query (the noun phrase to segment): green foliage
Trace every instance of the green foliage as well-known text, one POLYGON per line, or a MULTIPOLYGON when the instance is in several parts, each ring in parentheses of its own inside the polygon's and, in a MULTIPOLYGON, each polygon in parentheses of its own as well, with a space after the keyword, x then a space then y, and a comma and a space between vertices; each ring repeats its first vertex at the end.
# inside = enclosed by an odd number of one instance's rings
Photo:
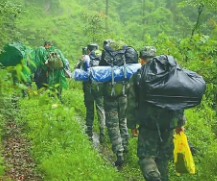
MULTIPOLYGON (((3 159, 4 158, 0 157, 0 177, 3 176, 5 167, 4 167, 3 163, 3 159)), ((2 131, 2 127, 4 124, 4 119, 1 113, 0 114, 0 140, 1 142, 2 131)), ((0 152, 1 154, 1 149, 0 152)))
POLYGON ((92 13, 94 14, 89 13, 85 15, 85 18, 87 22, 84 28, 85 30, 85 34, 89 35, 90 39, 91 38, 90 42, 98 42, 103 39, 104 31, 105 31, 104 29, 104 25, 103 21, 105 18, 103 20, 103 16, 98 13, 92 13))
MULTIPOLYGON (((0 146, 1 144, 1 139, 3 135, 4 137, 5 131, 5 127, 6 121, 11 120, 16 115, 16 111, 14 110, 17 98, 17 95, 21 92, 18 90, 14 90, 12 76, 12 74, 5 69, 3 69, 0 67, 0 109, 0 146)), ((3 162, 3 159, 0 155, 0 180, 2 175, 3 177, 5 166, 3 162)), ((2 147, 0 147, 0 154, 2 151, 2 147)))
POLYGON ((197 72, 201 75, 202 75, 205 80, 207 84, 206 90, 205 101, 209 106, 215 106, 216 102, 216 91, 217 93, 216 80, 217 73, 216 58, 217 58, 216 49, 217 41, 206 36, 196 34, 193 38, 191 42, 189 44, 189 39, 183 39, 181 42, 180 47, 180 51, 184 53, 188 57, 188 61, 182 64, 188 69, 193 70, 197 72))
POLYGON ((192 180, 216 180, 216 175, 214 174, 209 174, 214 170, 215 170, 217 165, 214 160, 215 155, 217 153, 213 150, 216 149, 216 137, 213 132, 212 128, 216 123, 216 114, 213 110, 206 106, 205 108, 205 105, 202 109, 200 108, 191 109, 187 111, 186 112, 186 116, 188 120, 186 127, 186 133, 190 142, 198 151, 194 158, 195 159, 196 169, 196 175, 192 176, 191 177, 187 175, 182 177, 184 178, 192 180))
MULTIPOLYGON (((216 121, 217 73, 216 61, 217 55, 217 25, 215 21, 217 16, 215 12, 217 5, 215 0, 163 0, 159 2, 148 0, 109 0, 108 16, 105 15, 105 3, 100 0, 66 0, 62 1, 56 0, 16 0, 12 1, 6 0, 0 0, 0 49, 12 39, 20 41, 33 48, 43 45, 43 40, 51 40, 57 48, 61 49, 67 59, 77 61, 80 57, 82 47, 93 41, 101 46, 104 39, 114 39, 123 41, 139 50, 145 45, 155 45, 159 54, 170 54, 174 56, 182 67, 195 71, 204 77, 207 83, 206 92, 199 107, 186 111, 188 122, 186 126, 187 134, 191 143, 199 150, 195 157, 197 171, 197 175, 184 175, 177 177, 171 162, 170 176, 172 181, 185 180, 217 180, 215 171, 217 168, 215 160, 216 156, 216 134, 217 128, 216 121), (198 15, 198 7, 204 6, 199 25, 192 35, 198 15)), ((122 173, 128 176, 124 178, 112 168, 93 150, 86 137, 83 130, 83 122, 77 117, 78 113, 83 119, 85 114, 82 92, 82 84, 78 82, 70 82, 69 90, 62 93, 65 106, 51 100, 47 93, 21 101, 21 111, 17 121, 25 126, 26 134, 32 143, 32 153, 36 160, 40 169, 45 173, 45 180, 137 180, 143 180, 137 161, 136 152, 136 139, 130 139, 129 152, 126 157, 127 162, 122 173)), ((12 94, 20 97, 20 90, 28 88, 19 82, 30 82, 30 72, 26 65, 27 57, 23 61, 23 66, 19 65, 13 68, 9 68, 9 72, 0 68, 0 114, 9 117, 14 109, 10 107, 12 94), (16 87, 17 91, 13 89, 13 78, 19 79, 16 87)))
POLYGON ((129 151, 125 157, 126 163, 124 167, 123 174, 128 176, 128 180, 132 180, 143 181, 144 179, 139 166, 138 164, 137 151, 137 138, 130 138, 129 141, 129 148, 128 146, 129 151))
POLYGON ((217 8, 217 2, 214 0, 189 0, 185 1, 185 3, 190 4, 192 6, 199 6, 204 5, 208 7, 208 8, 212 10, 216 10, 217 8))
POLYGON ((21 101, 20 106, 20 115, 17 121, 21 124, 25 125, 26 130, 26 134, 32 143, 32 153, 39 167, 45 174, 44 180, 103 180, 123 180, 122 176, 116 173, 114 168, 107 164, 105 162, 93 149, 89 142, 87 137, 84 133, 84 129, 82 127, 82 123, 77 121, 77 117, 75 113, 75 108, 83 112, 82 108, 78 109, 80 105, 78 105, 80 94, 75 90, 73 91, 67 91, 64 95, 70 99, 71 106, 65 107, 58 103, 53 101, 45 95, 40 95, 36 100, 35 98, 28 100, 26 99, 21 101))
POLYGON ((76 111, 77 115, 84 116, 85 114, 86 109, 84 103, 83 93, 82 88, 82 83, 80 82, 69 82, 69 87, 70 91, 67 91, 63 92, 63 101, 67 106, 68 107, 74 107, 75 111, 76 111))
POLYGON ((8 0, 1 0, 0 3, 0 39, 1 44, 0 45, 0 50, 1 50, 3 46, 15 37, 16 36, 12 37, 11 35, 15 35, 16 33, 16 26, 14 26, 14 24, 15 20, 20 13, 21 12, 21 8, 20 5, 17 4, 8 0))

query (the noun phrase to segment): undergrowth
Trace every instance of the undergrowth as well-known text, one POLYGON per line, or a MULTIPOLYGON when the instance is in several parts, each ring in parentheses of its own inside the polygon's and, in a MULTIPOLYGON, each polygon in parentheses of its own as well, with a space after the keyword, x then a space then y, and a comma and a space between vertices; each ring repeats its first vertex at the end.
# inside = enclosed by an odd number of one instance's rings
POLYGON ((44 174, 44 180, 54 181, 65 180, 93 180, 106 181, 125 180, 121 174, 117 173, 115 168, 114 168, 102 158, 92 146, 84 133, 84 128, 82 127, 82 123, 76 120, 76 115, 77 111, 84 111, 82 104, 79 100, 82 100, 78 90, 72 89, 64 94, 70 94, 70 100, 67 100, 73 103, 73 106, 69 107, 65 107, 58 102, 45 95, 41 95, 35 98, 20 100, 20 114, 17 120, 18 123, 24 125, 25 129, 25 135, 31 140, 32 146, 32 153, 38 165, 38 167, 44 174))

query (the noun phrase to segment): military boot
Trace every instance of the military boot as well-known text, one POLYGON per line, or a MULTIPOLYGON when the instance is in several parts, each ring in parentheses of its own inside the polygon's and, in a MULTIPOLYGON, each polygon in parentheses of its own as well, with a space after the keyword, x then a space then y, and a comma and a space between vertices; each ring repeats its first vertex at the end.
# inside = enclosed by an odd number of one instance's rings
POLYGON ((87 134, 90 141, 94 140, 93 139, 93 132, 92 127, 87 126, 86 130, 86 134, 87 134))
POLYGON ((126 154, 127 152, 128 154, 128 147, 126 146, 124 146, 124 151, 122 152, 126 154))
POLYGON ((149 173, 148 174, 148 178, 145 179, 148 181, 162 181, 160 177, 159 173, 158 173, 154 171, 153 171, 149 173))
POLYGON ((100 130, 99 140, 102 145, 105 141, 105 130, 103 129, 100 130))
POLYGON ((123 154, 119 154, 121 155, 117 154, 117 160, 115 162, 115 166, 118 166, 119 167, 123 165, 124 163, 124 159, 123 154))

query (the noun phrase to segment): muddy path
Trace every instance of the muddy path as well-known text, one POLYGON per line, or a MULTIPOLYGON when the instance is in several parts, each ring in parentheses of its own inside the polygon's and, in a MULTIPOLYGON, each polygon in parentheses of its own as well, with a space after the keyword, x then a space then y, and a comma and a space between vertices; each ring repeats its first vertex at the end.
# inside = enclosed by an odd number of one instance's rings
MULTIPOLYGON (((4 132, 2 138, 1 153, 4 160, 5 169, 5 173, 3 177, 0 177, 0 181, 43 181, 43 175, 39 171, 36 164, 30 154, 31 148, 31 144, 29 140, 23 136, 22 127, 17 124, 13 121, 9 121, 3 126, 4 132)), ((112 151, 110 145, 111 143, 107 140, 105 144, 100 144, 99 139, 99 135, 94 131, 93 137, 93 141, 92 143, 93 149, 97 150, 102 157, 105 161, 113 166, 116 159, 115 155, 112 151)), ((125 175, 128 181, 135 181, 141 179, 130 177, 128 172, 128 175, 125 175)), ((118 172, 122 172, 124 168, 120 168, 114 167, 118 172)), ((76 116, 77 120, 81 122, 81 118, 78 116, 76 116)))
POLYGON ((37 171, 35 162, 34 161, 31 157, 30 152, 30 143, 27 139, 22 136, 22 129, 14 122, 9 122, 5 124, 4 129, 4 134, 2 137, 2 149, 1 147, 2 152, 2 156, 4 160, 5 169, 5 173, 3 177, 0 177, 0 181, 10 181, 8 180, 15 181, 42 181, 42 175, 37 171))
POLYGON ((107 140, 104 144, 100 144, 99 139, 99 135, 95 132, 93 132, 93 148, 97 150, 100 155, 101 155, 104 160, 116 169, 117 172, 121 172, 123 174, 127 181, 139 181, 144 180, 143 176, 141 174, 133 175, 132 176, 132 172, 136 171, 133 169, 135 168, 129 168, 128 161, 129 156, 127 152, 124 156, 126 161, 125 164, 121 167, 115 167, 114 164, 115 160, 116 162, 116 155, 112 152, 111 148, 111 144, 109 140, 107 140))
POLYGON ((100 144, 99 139, 99 135, 95 132, 93 132, 93 145, 94 149, 96 149, 99 153, 100 154, 102 155, 103 159, 110 163, 112 164, 110 165, 114 165, 114 160, 115 162, 116 157, 112 151, 111 148, 110 149, 107 145, 107 141, 106 144, 100 144))

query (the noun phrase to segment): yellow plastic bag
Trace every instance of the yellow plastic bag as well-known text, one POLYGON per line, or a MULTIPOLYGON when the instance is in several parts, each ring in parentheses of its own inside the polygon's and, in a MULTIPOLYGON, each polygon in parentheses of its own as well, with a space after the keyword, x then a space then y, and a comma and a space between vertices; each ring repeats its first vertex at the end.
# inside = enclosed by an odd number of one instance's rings
POLYGON ((189 144, 188 143, 187 138, 184 132, 182 131, 181 130, 180 134, 175 134, 174 137, 174 160, 176 171, 179 173, 186 173, 195 174, 195 166, 192 154, 190 150, 189 144))

